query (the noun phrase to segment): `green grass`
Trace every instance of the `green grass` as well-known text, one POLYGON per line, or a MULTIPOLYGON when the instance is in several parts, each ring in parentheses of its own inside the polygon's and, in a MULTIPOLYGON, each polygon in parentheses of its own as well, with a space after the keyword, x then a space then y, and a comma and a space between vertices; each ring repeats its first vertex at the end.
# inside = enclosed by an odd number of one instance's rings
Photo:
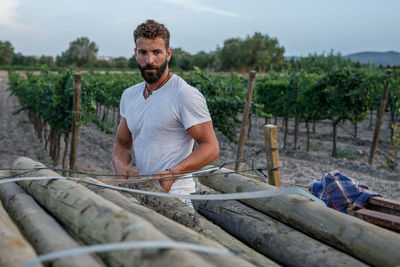
POLYGON ((346 147, 342 148, 341 147, 337 147, 337 157, 340 158, 345 158, 349 160, 354 160, 358 159, 358 156, 355 151, 354 151, 350 148, 346 147))
POLYGON ((318 152, 326 150, 324 148, 324 144, 321 142, 311 142, 310 145, 310 151, 318 152))

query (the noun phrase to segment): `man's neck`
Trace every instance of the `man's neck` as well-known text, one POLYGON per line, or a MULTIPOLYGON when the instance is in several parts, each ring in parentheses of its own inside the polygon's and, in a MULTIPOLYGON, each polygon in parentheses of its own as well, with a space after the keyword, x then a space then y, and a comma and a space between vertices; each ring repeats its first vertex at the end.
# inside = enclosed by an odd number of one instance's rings
POLYGON ((158 81, 152 84, 150 84, 146 82, 146 86, 149 92, 150 93, 151 93, 156 90, 163 86, 163 82, 165 84, 168 79, 168 77, 170 74, 168 68, 166 68, 163 74, 158 81))

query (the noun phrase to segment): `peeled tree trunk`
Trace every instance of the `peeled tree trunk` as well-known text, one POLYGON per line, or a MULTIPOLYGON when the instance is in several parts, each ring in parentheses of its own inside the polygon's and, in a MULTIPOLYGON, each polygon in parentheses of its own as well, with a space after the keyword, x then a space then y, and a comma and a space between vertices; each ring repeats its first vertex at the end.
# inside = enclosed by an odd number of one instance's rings
MULTIPOLYGON (((36 253, 32 247, 24 238, 3 207, 3 206, 0 200, 0 266, 14 267, 18 267, 24 263, 32 260, 37 257, 36 253)), ((3 176, 3 177, 8 176, 6 172, 0 171, 0 177, 3 176)), ((38 264, 36 266, 43 266, 38 264)))
MULTIPOLYGON (((114 190, 101 187, 95 185, 83 184, 87 188, 104 198, 114 203, 128 211, 145 219, 169 237, 176 241, 192 243, 217 248, 224 248, 223 246, 216 242, 174 221, 167 218, 156 212, 137 203, 137 200, 131 197, 129 198, 114 190)), ((253 265, 239 257, 203 253, 199 255, 206 260, 213 263, 217 266, 224 266, 228 267, 237 266, 253 266, 253 265)), ((98 181, 91 178, 84 178, 92 182, 101 183, 98 181)))
MULTIPOLYGON (((280 196, 264 198, 243 200, 244 203, 288 225, 325 243, 342 250, 351 255, 371 265, 380 266, 398 266, 400 262, 400 235, 390 231, 368 223, 354 217, 339 212, 335 210, 321 205, 308 199, 307 197, 295 195, 280 196)), ((201 183, 218 191, 226 193, 239 192, 246 192, 273 189, 276 187, 233 173, 228 175, 225 174, 231 170, 223 169, 218 171, 214 171, 212 176, 196 175, 199 179, 201 183)))
MULTIPOLYGON (((32 245, 39 254, 44 254, 61 250, 75 248, 79 247, 79 246, 59 223, 38 205, 35 200, 31 197, 15 183, 8 183, 0 185, 0 198, 4 206, 13 220, 19 227, 24 236, 32 245)), ((89 255, 79 255, 81 256, 68 257, 55 260, 51 265, 55 267, 60 266, 80 266, 84 267, 89 266, 103 266, 98 263, 89 255)))
MULTIPOLYGON (((215 223, 240 240, 271 259, 286 266, 330 266, 334 267, 339 266, 368 266, 358 260, 348 255, 318 241, 280 222, 237 201, 232 200, 216 201, 199 201, 195 200, 193 203, 197 211, 211 221, 215 223)), ((210 191, 209 189, 207 193, 217 193, 210 191)))
MULTIPOLYGON (((170 241, 170 239, 145 220, 108 201, 76 182, 65 180, 39 180, 18 182, 31 196, 82 240, 88 244, 95 244, 128 241, 148 241, 152 240, 163 241, 170 241)), ((104 253, 100 255, 109 266, 212 266, 194 253, 188 251, 172 249, 144 249, 140 250, 124 250, 104 253)), ((20 171, 19 169, 43 168, 47 166, 24 157, 19 157, 13 165, 15 175, 23 172, 23 176, 60 176, 53 171, 44 169, 30 172, 20 171)))
MULTIPOLYGON (((184 225, 205 236, 216 241, 222 245, 238 253, 245 255, 247 259, 251 259, 254 264, 261 265, 277 266, 274 262, 249 247, 227 233, 218 226, 214 224, 196 212, 195 210, 188 206, 178 199, 170 198, 165 198, 147 195, 131 194, 134 196, 146 206, 179 223, 184 225)), ((161 186, 154 182, 149 182, 142 185, 135 186, 142 190, 156 192, 165 192, 161 186)))

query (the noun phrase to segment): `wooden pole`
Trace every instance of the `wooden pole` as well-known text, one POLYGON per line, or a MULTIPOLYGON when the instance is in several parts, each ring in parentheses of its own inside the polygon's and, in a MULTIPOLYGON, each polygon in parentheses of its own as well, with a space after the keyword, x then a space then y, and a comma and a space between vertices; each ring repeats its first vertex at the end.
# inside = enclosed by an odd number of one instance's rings
MULTIPOLYGON (((375 129, 374 134, 373 140, 371 148, 369 160, 369 164, 372 165, 373 163, 377 148, 379 140, 380 132, 386 106, 389 90, 389 79, 387 79, 385 85, 384 90, 380 103, 380 107, 378 112, 378 117, 375 129)), ((386 74, 390 75, 392 73, 392 69, 388 69, 386 74)))
MULTIPOLYGON (((60 222, 65 225, 81 240, 88 245, 127 241, 149 241, 153 240, 162 241, 172 241, 168 237, 144 219, 127 211, 113 203, 103 198, 76 182, 64 180, 20 181, 19 185, 60 222)), ((174 249, 164 249, 162 250, 121 250, 99 254, 108 266, 171 266, 194 267, 212 266, 193 252, 174 249)), ((46 166, 28 158, 20 157, 13 164, 13 174, 17 175, 23 173, 18 169, 46 168, 46 166)), ((29 172, 29 176, 37 177, 42 176, 60 176, 55 172, 47 168, 35 171, 29 172)))
MULTIPOLYGON (((133 197, 140 201, 142 205, 143 205, 158 212, 164 216, 173 220, 203 235, 240 254, 245 256, 245 258, 250 260, 258 266, 276 266, 276 264, 268 258, 252 249, 243 243, 236 239, 216 225, 212 223, 199 214, 192 208, 184 204, 181 200, 174 198, 166 198, 135 193, 121 192, 128 197, 133 197)), ((165 192, 165 190, 157 183, 153 181, 148 182, 131 186, 131 188, 152 192, 165 192)))
MULTIPOLYGON (((308 199, 307 197, 298 195, 283 195, 265 198, 249 199, 243 199, 241 202, 314 238, 343 251, 355 257, 372 266, 398 266, 400 261, 400 235, 396 233, 369 223, 327 207, 321 205, 308 199)), ((277 188, 262 182, 234 173, 227 175, 228 169, 222 168, 220 170, 212 172, 212 176, 208 173, 195 175, 201 183, 223 193, 244 192, 248 192, 272 189, 277 188)))
MULTIPOLYGON (((223 248, 223 246, 217 242, 212 240, 197 232, 174 221, 138 203, 137 200, 127 193, 122 194, 118 191, 88 184, 81 183, 86 187, 100 196, 114 203, 124 209, 132 213, 145 219, 170 238, 177 241, 192 243, 217 248, 223 248)), ((217 255, 202 253, 200 255, 206 261, 211 262, 217 266, 225 267, 238 266, 254 266, 240 257, 217 255)), ((100 183, 97 179, 86 177, 83 179, 95 182, 100 183)))
POLYGON ((244 147, 247 132, 249 117, 250 112, 253 93, 254 86, 255 82, 256 72, 251 70, 250 75, 248 82, 248 89, 246 102, 244 110, 243 119, 243 124, 240 135, 237 156, 235 166, 235 171, 239 171, 240 169, 240 164, 239 160, 243 157, 244 147))
POLYGON ((269 124, 264 126, 265 145, 266 151, 266 158, 268 170, 268 183, 275 186, 279 187, 281 186, 279 166, 279 160, 278 143, 277 139, 278 135, 277 126, 269 124))
MULTIPOLYGON (((209 201, 194 200, 192 203, 197 211, 211 221, 224 229, 224 230, 269 258, 284 266, 333 266, 367 266, 367 265, 352 257, 306 235, 264 214, 253 209, 235 200, 209 201)), ((218 193, 210 188, 205 188, 205 192, 212 194, 218 193)))
POLYGON ((73 108, 72 115, 73 113, 72 123, 72 137, 70 153, 70 174, 72 177, 73 171, 76 171, 77 149, 78 147, 79 123, 80 119, 80 106, 81 84, 81 75, 80 73, 76 73, 74 79, 74 95, 73 108))
MULTIPOLYGON (((37 255, 33 248, 25 239, 4 208, 0 200, 0 266, 17 267, 28 261, 35 259, 37 255)), ((0 171, 0 176, 9 176, 8 172, 0 171)), ((37 267, 43 266, 42 264, 38 264, 34 266, 37 267)))
MULTIPOLYGON (((60 250, 73 248, 77 248, 80 246, 57 221, 51 216, 29 195, 15 183, 7 183, 0 185, 0 200, 4 203, 2 204, 21 232, 34 248, 37 253, 42 254, 53 252, 60 250)), ((59 259, 52 262, 52 266, 89 266, 100 267, 105 265, 97 262, 91 255, 84 254, 79 256, 67 257, 59 259)))

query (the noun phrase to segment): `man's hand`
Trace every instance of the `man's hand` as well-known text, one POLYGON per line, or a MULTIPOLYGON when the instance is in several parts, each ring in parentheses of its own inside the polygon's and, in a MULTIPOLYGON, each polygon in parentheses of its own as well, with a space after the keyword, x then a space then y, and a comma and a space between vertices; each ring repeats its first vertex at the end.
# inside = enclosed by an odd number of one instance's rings
POLYGON ((153 179, 157 179, 162 178, 158 181, 160 181, 160 184, 166 192, 169 192, 172 186, 176 179, 173 174, 170 170, 166 170, 158 173, 152 176, 153 179))
POLYGON ((129 175, 139 175, 139 173, 137 171, 132 168, 128 166, 124 166, 117 165, 113 166, 115 167, 116 178, 121 179, 127 179, 129 175))
POLYGON ((120 123, 118 128, 115 141, 112 152, 112 161, 117 178, 126 179, 130 174, 134 175, 138 175, 139 173, 133 169, 128 166, 131 159, 131 154, 132 142, 130 130, 128 128, 125 117, 121 117, 120 123))

